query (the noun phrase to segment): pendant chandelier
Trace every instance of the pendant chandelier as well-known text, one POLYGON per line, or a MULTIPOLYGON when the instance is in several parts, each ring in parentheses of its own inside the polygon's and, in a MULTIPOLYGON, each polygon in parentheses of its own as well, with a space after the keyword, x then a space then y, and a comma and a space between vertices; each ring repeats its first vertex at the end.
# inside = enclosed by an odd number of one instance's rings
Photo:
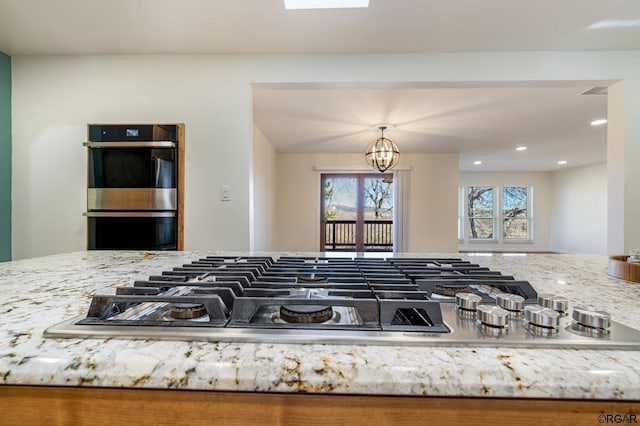
POLYGON ((384 137, 384 130, 388 127, 384 126, 379 126, 378 128, 381 132, 381 136, 370 144, 367 149, 365 157, 368 165, 375 170, 383 173, 395 166, 399 160, 399 150, 396 144, 389 139, 384 137))

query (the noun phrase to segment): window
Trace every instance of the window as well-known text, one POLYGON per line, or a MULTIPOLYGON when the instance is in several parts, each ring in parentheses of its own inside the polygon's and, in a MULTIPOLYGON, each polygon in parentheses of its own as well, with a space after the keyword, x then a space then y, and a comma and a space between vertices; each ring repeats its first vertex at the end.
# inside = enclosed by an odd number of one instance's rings
POLYGON ((478 241, 509 242, 516 242, 531 241, 532 235, 531 199, 532 188, 524 186, 460 186, 459 191, 458 236, 460 242, 478 241))
POLYGON ((469 239, 494 239, 494 189, 490 186, 468 186, 467 209, 467 214, 469 225, 469 239))
POLYGON ((529 227, 528 188, 519 186, 504 186, 502 201, 503 207, 502 212, 503 236, 504 240, 525 240, 529 239, 529 227))
POLYGON ((465 194, 465 189, 463 185, 458 188, 458 240, 460 241, 464 240, 464 229, 465 219, 464 208, 465 204, 464 200, 465 194))

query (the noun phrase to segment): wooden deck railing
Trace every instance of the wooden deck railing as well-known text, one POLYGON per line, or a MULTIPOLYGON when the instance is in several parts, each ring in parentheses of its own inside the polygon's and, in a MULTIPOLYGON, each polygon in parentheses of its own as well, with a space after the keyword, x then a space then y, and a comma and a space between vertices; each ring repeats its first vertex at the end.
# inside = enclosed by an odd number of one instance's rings
MULTIPOLYGON (((331 251, 350 250, 348 251, 357 250, 356 229, 357 225, 355 220, 324 220, 325 232, 325 250, 331 251)), ((391 251, 393 248, 393 220, 364 220, 363 246, 365 251, 391 251)))

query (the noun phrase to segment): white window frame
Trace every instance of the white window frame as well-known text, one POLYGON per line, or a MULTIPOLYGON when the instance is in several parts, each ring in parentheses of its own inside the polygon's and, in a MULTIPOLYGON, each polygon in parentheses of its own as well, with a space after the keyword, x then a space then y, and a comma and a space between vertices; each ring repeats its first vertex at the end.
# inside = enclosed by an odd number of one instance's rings
POLYGON ((502 244, 525 243, 533 243, 534 239, 533 195, 533 187, 529 185, 517 185, 513 184, 503 185, 477 184, 461 185, 458 189, 458 241, 462 244, 490 244, 497 243, 502 244), (492 187, 493 193, 493 238, 470 238, 470 225, 468 213, 468 188, 476 186, 492 187), (523 239, 510 239, 504 238, 503 192, 505 187, 523 187, 527 188, 527 229, 528 237, 523 239))
POLYGON ((465 223, 464 232, 464 236, 465 242, 482 243, 490 243, 498 241, 497 235, 498 227, 496 223, 497 219, 496 212, 497 203, 496 190, 497 186, 489 185, 477 184, 479 185, 467 185, 463 187, 464 201, 464 225, 465 223), (471 231, 470 218, 468 214, 469 194, 469 187, 491 187, 493 195, 492 215, 490 218, 476 217, 479 219, 492 219, 493 238, 471 238, 470 233, 471 231))
POLYGON ((509 244, 510 243, 528 243, 533 241, 533 229, 532 200, 533 190, 532 186, 520 185, 500 185, 500 209, 499 213, 500 219, 499 223, 500 229, 500 242, 509 244), (527 223, 527 237, 518 239, 514 238, 504 238, 504 208, 503 201, 504 191, 506 187, 522 187, 526 188, 527 198, 527 216, 524 218, 527 223))
POLYGON ((466 186, 460 185, 458 189, 458 230, 457 228, 458 236, 458 242, 462 244, 465 240, 465 221, 466 201, 465 203, 466 198, 465 194, 466 186))

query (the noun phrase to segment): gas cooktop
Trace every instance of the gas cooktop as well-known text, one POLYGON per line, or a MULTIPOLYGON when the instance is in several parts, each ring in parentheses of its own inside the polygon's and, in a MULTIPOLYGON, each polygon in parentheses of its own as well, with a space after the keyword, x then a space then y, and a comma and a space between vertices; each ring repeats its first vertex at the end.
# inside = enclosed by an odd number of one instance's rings
POLYGON ((458 258, 391 258, 385 259, 298 257, 223 257, 207 257, 117 289, 115 294, 94 296, 86 314, 48 328, 44 333, 47 338, 102 338, 111 337, 144 339, 292 343, 373 344, 437 346, 543 347, 609 349, 640 349, 640 332, 611 320, 609 314, 593 307, 571 307, 562 295, 538 294, 529 283, 458 258))

